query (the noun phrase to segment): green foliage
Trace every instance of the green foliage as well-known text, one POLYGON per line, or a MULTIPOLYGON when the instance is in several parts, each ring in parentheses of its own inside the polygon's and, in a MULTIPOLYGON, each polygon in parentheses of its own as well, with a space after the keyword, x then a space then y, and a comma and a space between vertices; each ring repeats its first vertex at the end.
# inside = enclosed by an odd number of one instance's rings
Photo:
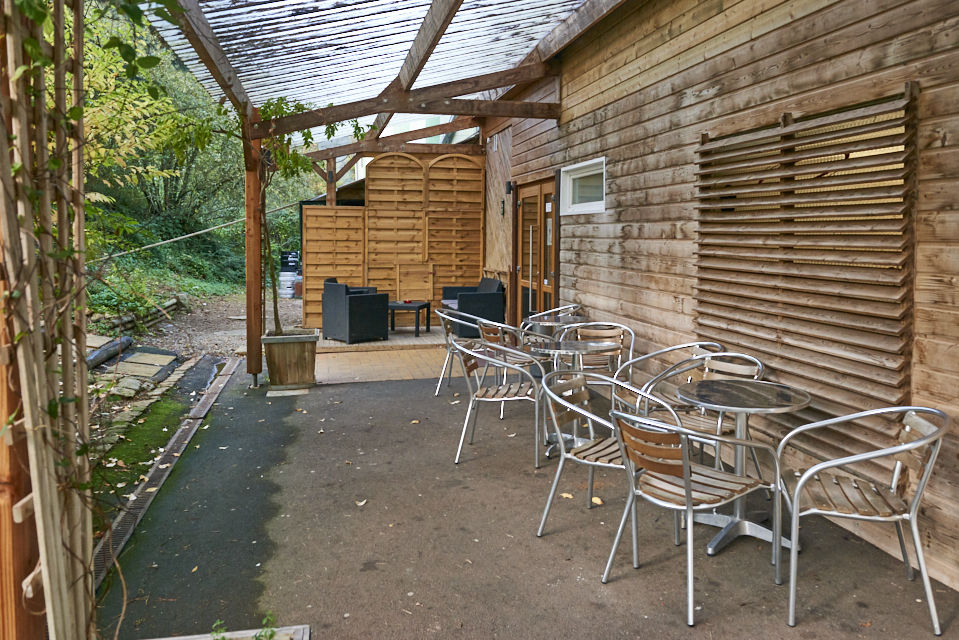
POLYGON ((225 625, 223 621, 218 619, 214 623, 212 630, 211 635, 212 640, 225 640, 225 636, 226 630, 225 625))
POLYGON ((268 611, 262 622, 263 628, 254 636, 254 640, 274 640, 276 635, 276 617, 272 611, 268 611))

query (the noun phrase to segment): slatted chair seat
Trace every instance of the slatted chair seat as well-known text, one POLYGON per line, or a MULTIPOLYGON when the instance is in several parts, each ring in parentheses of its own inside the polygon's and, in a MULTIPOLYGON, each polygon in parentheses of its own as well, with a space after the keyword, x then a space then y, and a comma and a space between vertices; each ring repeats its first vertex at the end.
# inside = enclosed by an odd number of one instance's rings
MULTIPOLYGON (((690 478, 694 508, 704 505, 726 502, 751 491, 761 485, 757 479, 744 477, 696 464, 690 464, 691 473, 690 478)), ((651 472, 646 472, 639 477, 640 490, 645 494, 678 506, 685 506, 686 502, 683 478, 651 472)))
POLYGON ((523 381, 494 386, 482 387, 478 389, 475 395, 477 400, 497 400, 526 399, 535 394, 536 390, 534 384, 528 381, 523 381))
MULTIPOLYGON (((896 492, 880 484, 861 479, 825 472, 820 472, 804 485, 799 504, 800 512, 815 509, 821 512, 845 515, 853 515, 886 517, 905 514, 909 508, 896 492)), ((799 479, 806 470, 784 470, 783 479, 790 495, 794 495, 799 479)))
POLYGON ((623 465, 621 453, 618 442, 613 436, 609 438, 598 438, 571 450, 570 455, 584 461, 620 467, 623 465))

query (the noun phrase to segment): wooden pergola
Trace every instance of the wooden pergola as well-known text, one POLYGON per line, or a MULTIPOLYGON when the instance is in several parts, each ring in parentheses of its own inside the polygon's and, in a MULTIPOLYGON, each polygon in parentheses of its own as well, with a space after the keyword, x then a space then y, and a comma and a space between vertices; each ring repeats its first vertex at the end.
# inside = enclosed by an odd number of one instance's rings
MULTIPOLYGON (((406 152, 450 153, 462 150, 456 145, 432 144, 410 145, 410 141, 481 126, 486 117, 558 119, 560 104, 511 100, 525 85, 559 73, 552 59, 576 38, 621 4, 624 0, 586 0, 581 3, 567 3, 569 13, 543 36, 518 63, 507 69, 419 87, 414 86, 462 6, 464 0, 432 0, 394 79, 377 95, 264 122, 232 62, 198 0, 178 0, 183 12, 175 15, 186 41, 220 92, 234 106, 241 120, 246 176, 246 304, 247 372, 256 375, 262 372, 262 303, 261 240, 264 209, 261 200, 260 150, 263 139, 363 117, 376 116, 363 140, 308 153, 318 174, 327 177, 327 205, 335 206, 336 183, 362 157, 396 150, 400 144, 406 152), (450 122, 389 136, 380 136, 395 113, 457 116, 450 122), (351 155, 349 160, 337 167, 337 160, 351 155)), ((174 35, 160 31, 177 51, 174 35)), ((508 15, 500 24, 509 25, 508 15)))

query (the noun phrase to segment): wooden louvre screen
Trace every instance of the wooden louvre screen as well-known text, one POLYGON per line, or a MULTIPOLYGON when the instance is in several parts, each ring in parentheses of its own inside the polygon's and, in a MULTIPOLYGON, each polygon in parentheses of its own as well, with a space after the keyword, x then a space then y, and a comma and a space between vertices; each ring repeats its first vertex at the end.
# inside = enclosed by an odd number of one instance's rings
MULTIPOLYGON (((702 338, 716 340, 729 349, 756 355, 771 369, 767 378, 805 389, 815 397, 812 406, 797 414, 776 416, 757 422, 773 437, 801 423, 909 401, 910 379, 913 254, 912 216, 915 176, 915 87, 909 83, 906 93, 883 102, 795 121, 786 113, 779 126, 714 140, 705 136, 698 149, 697 192, 699 215, 696 334, 702 338)), ((877 417, 840 432, 825 429, 816 431, 802 442, 813 455, 840 456, 894 444, 899 425, 877 417)), ((871 478, 885 477, 891 462, 863 464, 856 470, 871 478)))

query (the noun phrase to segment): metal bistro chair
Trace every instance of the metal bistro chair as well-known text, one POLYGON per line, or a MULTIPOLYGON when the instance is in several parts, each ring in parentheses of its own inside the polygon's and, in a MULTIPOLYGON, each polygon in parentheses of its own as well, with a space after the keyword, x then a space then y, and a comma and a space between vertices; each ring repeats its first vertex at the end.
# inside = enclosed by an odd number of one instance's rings
POLYGON ((792 513, 788 626, 795 626, 796 593, 798 569, 798 537, 800 517, 817 514, 866 521, 895 523, 908 580, 914 580, 914 575, 907 551, 902 528, 903 521, 909 521, 914 546, 935 635, 941 634, 932 588, 925 563, 917 521, 920 503, 938 455, 944 436, 950 427, 950 417, 942 411, 923 407, 908 406, 877 409, 808 424, 794 429, 782 439, 778 452, 779 456, 795 436, 811 430, 838 425, 873 416, 888 414, 904 414, 898 436, 899 445, 822 462, 806 470, 784 472, 783 478, 792 513), (889 485, 832 473, 833 468, 850 472, 849 465, 891 456, 895 462, 889 485), (937 426, 919 414, 938 417, 942 426, 937 426), (909 471, 916 473, 915 484, 909 482, 909 471), (910 485, 915 486, 911 499, 906 494, 910 485))
MULTIPOLYGON (((682 427, 675 412, 669 412, 677 424, 670 424, 652 418, 614 410, 610 414, 626 466, 630 493, 602 580, 606 584, 628 517, 633 518, 633 567, 639 569, 637 534, 635 523, 636 498, 641 497, 652 503, 677 512, 683 512, 687 523, 693 523, 694 511, 712 510, 758 490, 767 489, 773 493, 773 541, 781 541, 781 505, 778 481, 767 484, 752 478, 714 469, 690 462, 690 441, 701 440, 703 433, 682 427)), ((694 526, 689 524, 686 529, 688 626, 694 626, 694 526)), ((710 439, 766 451, 773 460, 773 466, 778 475, 779 464, 775 449, 761 442, 742 440, 720 435, 710 435, 710 439)), ((781 584, 781 544, 771 544, 776 584, 781 584)), ((674 517, 674 544, 680 545, 679 519, 674 517)))
POLYGON ((527 320, 520 324, 520 328, 524 330, 530 330, 530 328, 536 325, 535 319, 553 315, 558 316, 578 315, 582 310, 582 305, 574 303, 558 307, 541 312, 532 314, 528 316, 527 320))
MULTIPOLYGON (((597 341, 618 343, 620 347, 609 352, 590 354, 583 354, 582 359, 582 370, 587 371, 594 371, 608 377, 614 376, 621 366, 624 360, 629 361, 633 360, 633 345, 635 341, 635 334, 630 328, 623 324, 611 322, 590 322, 569 325, 562 328, 557 335, 557 341, 573 339, 581 341, 597 341)), ((561 365, 571 369, 573 360, 571 356, 556 356, 556 363, 557 369, 561 365)))
MULTIPOLYGON (((440 319, 447 351, 438 381, 434 396, 438 396, 444 376, 448 374, 447 385, 450 386, 452 375, 452 363, 455 351, 452 342, 456 337, 453 329, 456 324, 474 329, 478 328, 476 322, 480 318, 456 311, 447 309, 436 309, 434 311, 440 319)), ((465 339, 464 344, 470 344, 474 341, 465 339)))
MULTIPOLYGON (((672 365, 642 386, 642 390, 651 395, 657 395, 657 389, 667 381, 680 384, 701 379, 746 379, 759 380, 763 378, 765 370, 761 361, 754 357, 746 354, 720 351, 700 353, 672 365)), ((673 404, 674 409, 683 416, 684 427, 704 434, 709 433, 721 434, 731 432, 736 428, 734 422, 724 421, 725 415, 720 411, 717 418, 710 417, 706 411, 698 407, 673 404)), ((764 480, 755 450, 749 450, 760 480, 764 480)), ((719 443, 715 447, 715 468, 723 469, 719 443)), ((700 449, 700 463, 702 463, 703 449, 701 444, 700 449)), ((747 428, 747 439, 751 439, 747 428)))
MULTIPOLYGON (((470 349, 458 340, 454 340, 453 344, 458 354, 470 391, 470 401, 462 433, 454 462, 458 465, 466 434, 469 429, 469 443, 472 445, 479 402, 531 401, 534 405, 534 455, 535 467, 539 469, 539 446, 540 432, 539 405, 540 387, 532 374, 521 366, 507 362, 505 358, 517 358, 525 354, 501 345, 485 343, 481 345, 482 350, 470 349), (478 377, 469 378, 483 364, 506 370, 503 382, 485 387, 478 377), (517 382, 508 382, 507 377, 510 371, 517 375, 517 382)), ((526 366, 535 367, 540 366, 535 360, 529 360, 526 366)))
MULTIPOLYGON (((544 372, 544 365, 551 361, 551 357, 535 355, 529 352, 529 347, 536 343, 550 341, 549 337, 502 323, 481 319, 477 320, 481 340, 487 343, 500 345, 521 353, 514 354, 505 354, 504 359, 507 363, 522 366, 528 366, 531 360, 536 361, 544 372)), ((505 376, 505 370, 497 368, 493 370, 498 377, 505 376)), ((505 403, 500 404, 500 418, 503 419, 505 403)))
MULTIPOLYGON (((715 342, 700 341, 670 346, 641 356, 633 357, 620 365, 613 376, 617 380, 624 381, 631 385, 641 386, 636 382, 636 375, 635 371, 655 359, 675 352, 688 351, 687 358, 692 356, 723 351, 723 346, 715 342)), ((628 397, 624 395, 620 398, 630 405, 635 405, 637 397, 628 397)))
POLYGON ((592 507, 594 473, 596 467, 624 469, 620 448, 613 433, 613 425, 606 419, 599 417, 592 408, 588 386, 590 382, 602 384, 634 394, 662 407, 665 411, 671 411, 668 405, 657 399, 649 396, 623 382, 592 372, 561 370, 547 374, 543 381, 542 393, 547 402, 551 419, 561 453, 557 470, 537 534, 541 538, 567 460, 588 466, 587 509, 592 507), (589 437, 586 442, 577 445, 576 440, 580 422, 585 419, 589 437), (563 432, 563 427, 572 422, 574 426, 572 433, 572 447, 568 448, 566 441, 569 436, 563 432), (605 435, 597 435, 596 425, 608 431, 605 435))

